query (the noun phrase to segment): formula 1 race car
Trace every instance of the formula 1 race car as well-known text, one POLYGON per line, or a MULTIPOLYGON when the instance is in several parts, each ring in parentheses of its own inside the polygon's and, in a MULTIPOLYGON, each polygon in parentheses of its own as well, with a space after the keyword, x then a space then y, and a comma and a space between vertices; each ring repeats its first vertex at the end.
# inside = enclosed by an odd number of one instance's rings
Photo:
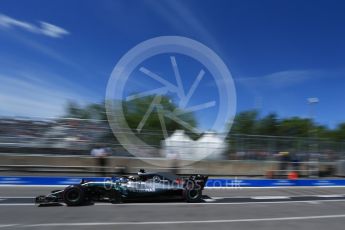
POLYGON ((185 178, 179 177, 173 174, 164 172, 158 173, 148 173, 141 169, 136 177, 131 176, 127 177, 116 177, 105 179, 103 182, 89 181, 82 180, 80 184, 75 185, 71 185, 62 190, 55 190, 51 192, 51 194, 36 197, 35 202, 41 205, 58 204, 63 202, 69 206, 75 206, 84 205, 99 201, 109 201, 113 203, 120 203, 130 201, 159 200, 163 200, 178 199, 193 203, 202 201, 202 192, 209 176, 197 175, 193 175, 185 178))

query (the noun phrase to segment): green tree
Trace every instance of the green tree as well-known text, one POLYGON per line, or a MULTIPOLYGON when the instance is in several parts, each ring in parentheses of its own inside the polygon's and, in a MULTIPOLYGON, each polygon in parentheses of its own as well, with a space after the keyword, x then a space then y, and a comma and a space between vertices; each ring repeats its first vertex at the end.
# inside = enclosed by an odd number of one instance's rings
POLYGON ((261 135, 271 135, 273 136, 278 134, 279 121, 277 116, 275 113, 271 113, 259 120, 257 122, 255 133, 261 135))
POLYGON ((313 136, 320 138, 324 138, 329 139, 333 138, 334 134, 333 134, 334 132, 326 127, 327 126, 321 125, 316 125, 316 127, 314 127, 314 133, 315 135, 313 136))
POLYGON ((105 120, 106 116, 104 104, 99 104, 95 103, 89 104, 83 107, 78 104, 78 103, 71 101, 67 103, 66 109, 66 113, 65 117, 68 118, 90 119, 101 120, 105 120))
MULTIPOLYGON (((130 128, 135 132, 139 124, 143 121, 144 116, 151 104, 154 99, 154 96, 146 96, 148 97, 133 100, 128 102, 124 100, 123 105, 125 117, 130 128)), ((147 119, 144 126, 143 125, 141 133, 136 134, 147 143, 150 143, 154 145, 158 145, 163 138, 162 125, 159 116, 158 109, 160 108, 155 107, 151 114, 147 119)), ((197 137, 188 128, 182 125, 174 120, 164 117, 164 121, 167 131, 171 134, 175 130, 179 129, 184 130, 192 137, 197 137)), ((178 110, 177 106, 173 103, 170 98, 166 96, 162 96, 159 105, 161 110, 173 112, 173 111, 178 110)), ((179 111, 181 115, 177 116, 180 120, 186 123, 191 127, 195 128, 198 125, 192 113, 183 113, 183 111, 179 111)))
POLYGON ((340 141, 345 141, 345 123, 341 123, 341 125, 340 123, 334 131, 333 130, 333 135, 332 135, 335 140, 340 141))
POLYGON ((232 128, 232 133, 239 134, 255 134, 256 129, 257 125, 258 113, 256 110, 252 110, 248 111, 245 111, 238 114, 235 117, 232 128))
MULTIPOLYGON (((143 127, 141 132, 137 132, 138 125, 142 121, 144 116, 154 99, 154 96, 148 96, 129 101, 122 101, 122 104, 125 118, 129 126, 134 133, 138 133, 136 135, 147 143, 154 145, 159 145, 161 140, 164 138, 160 119, 158 115, 157 106, 148 117, 143 127)), ((105 107, 104 103, 97 104, 97 103, 90 104, 83 107, 74 102, 69 102, 66 109, 66 118, 92 119, 99 120, 102 122, 106 122, 106 126, 108 127, 105 107)), ((185 113, 177 109, 179 108, 174 104, 170 98, 166 96, 162 96, 159 105, 162 110, 171 112, 178 111, 180 115, 176 115, 180 120, 186 123, 191 127, 196 128, 197 123, 192 113, 185 113)), ((169 134, 175 130, 180 129, 185 130, 192 138, 196 138, 198 136, 194 134, 187 128, 180 123, 166 117, 164 117, 164 123, 169 134)), ((106 140, 114 139, 113 135, 109 127, 107 132, 103 138, 106 140)))
POLYGON ((303 118, 296 117, 292 117, 292 118, 283 119, 280 123, 279 125, 278 134, 282 136, 307 137, 309 137, 314 129, 314 124, 312 120, 303 118))

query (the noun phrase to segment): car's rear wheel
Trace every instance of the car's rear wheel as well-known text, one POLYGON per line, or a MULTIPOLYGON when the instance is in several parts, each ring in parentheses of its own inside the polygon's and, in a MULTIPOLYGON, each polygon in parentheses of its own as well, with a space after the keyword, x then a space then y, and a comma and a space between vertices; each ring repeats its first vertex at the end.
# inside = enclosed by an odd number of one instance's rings
POLYGON ((64 191, 63 195, 63 199, 65 203, 69 206, 77 206, 82 205, 85 201, 85 192, 81 185, 75 185, 73 186, 67 187, 64 191))
POLYGON ((200 187, 194 181, 190 180, 186 182, 186 184, 184 192, 184 198, 187 202, 192 203, 197 203, 202 201, 202 191, 200 187))

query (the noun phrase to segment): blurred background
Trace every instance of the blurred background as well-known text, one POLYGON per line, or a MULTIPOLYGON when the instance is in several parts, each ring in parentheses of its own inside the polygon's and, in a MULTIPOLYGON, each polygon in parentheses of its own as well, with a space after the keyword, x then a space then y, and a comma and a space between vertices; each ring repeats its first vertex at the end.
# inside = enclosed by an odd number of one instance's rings
MULTIPOLYGON (((281 118, 274 114, 260 116, 257 110, 239 112, 235 117, 232 130, 224 141, 217 138, 214 133, 202 134, 209 137, 201 141, 195 134, 179 127, 175 131, 176 123, 167 124, 169 138, 164 140, 158 117, 152 116, 149 122, 150 126, 137 135, 158 150, 145 157, 161 163, 161 167, 153 166, 128 152, 116 139, 106 119, 103 104, 91 104, 83 107, 71 102, 66 109, 66 115, 58 118, 43 118, 1 117, 0 122, 0 133, 1 173, 7 175, 29 174, 47 175, 96 175, 104 173, 99 167, 98 161, 92 158, 107 157, 106 169, 107 175, 119 173, 134 173, 140 168, 147 168, 151 170, 177 170, 180 174, 197 173, 207 173, 213 175, 267 177, 286 178, 289 172, 296 171, 302 176, 307 177, 314 176, 342 176, 342 164, 345 148, 345 124, 341 124, 334 129, 330 129, 324 126, 316 124, 312 119, 295 117, 289 118, 281 118), (205 149, 216 153, 199 162, 193 161, 193 154, 202 154, 205 149), (190 161, 188 166, 178 167, 180 161, 190 161), (98 155, 96 150, 104 150, 98 155)), ((141 118, 140 114, 128 114, 126 119, 131 119, 133 126, 139 122, 141 118)), ((118 130, 124 134, 134 130, 118 130)), ((146 146, 135 146, 139 151, 146 146)))
MULTIPOLYGON (((2 0, 0 5, 0 170, 2 175, 111 175, 117 173, 134 173, 140 168, 151 170, 172 170, 180 174, 205 173, 216 176, 287 178, 294 172, 300 177, 326 177, 345 176, 344 154, 345 150, 344 86, 345 60, 344 4, 338 1, 216 1, 107 1, 83 1, 82 5, 77 1, 10 1, 2 0), (206 99, 214 100, 214 108, 206 108, 206 112, 196 111, 185 111, 179 118, 190 126, 183 125, 171 119, 165 119, 166 133, 162 132, 162 122, 157 111, 153 111, 140 131, 136 132, 144 114, 152 102, 154 95, 123 101, 122 105, 129 128, 113 131, 124 134, 135 132, 137 137, 156 150, 139 158, 132 155, 124 145, 131 143, 120 143, 109 126, 104 105, 106 85, 115 64, 127 51, 142 41, 161 35, 178 35, 198 40, 215 51, 223 60, 233 74, 237 93, 237 113, 224 126, 231 126, 230 133, 221 133, 210 128, 220 99, 214 82, 207 71, 197 90, 199 94, 191 99, 190 106, 196 106, 206 99), (194 161, 195 156, 204 154, 210 151, 215 153, 200 161, 194 161), (149 163, 142 158, 148 159, 156 164, 149 163), (191 132, 198 128, 201 133, 191 132)), ((197 63, 193 63, 177 56, 177 61, 181 68, 181 75, 186 88, 190 88, 198 72, 197 63)), ((127 95, 157 87, 157 82, 142 80, 143 75, 136 73, 128 82, 127 95)), ((161 60, 144 63, 151 70, 171 81, 173 74, 172 67, 161 60)), ((175 94, 162 95, 160 106, 170 112, 180 108, 175 94)), ((140 152, 145 146, 136 145, 131 150, 140 152)))

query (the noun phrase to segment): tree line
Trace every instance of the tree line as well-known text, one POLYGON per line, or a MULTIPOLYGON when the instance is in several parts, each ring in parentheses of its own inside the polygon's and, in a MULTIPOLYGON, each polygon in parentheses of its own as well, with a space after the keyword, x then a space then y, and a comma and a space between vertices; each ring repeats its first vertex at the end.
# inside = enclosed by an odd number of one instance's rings
MULTIPOLYGON (((340 124, 336 128, 331 129, 324 125, 318 124, 313 119, 297 117, 281 118, 276 113, 271 113, 264 116, 260 115, 259 111, 255 110, 239 112, 235 117, 232 125, 231 134, 257 135, 280 136, 301 137, 324 138, 334 141, 345 141, 345 122, 340 124)), ((104 103, 95 103, 82 106, 74 102, 69 102, 66 108, 66 117, 85 119, 107 120, 104 103)), ((136 129, 152 100, 154 96, 138 99, 129 102, 123 101, 123 107, 126 119, 131 129, 136 129)), ((161 124, 157 113, 153 112, 149 117, 143 129, 152 131, 153 132, 157 131, 155 137, 147 137, 147 135, 142 135, 143 140, 148 138, 149 142, 157 143, 164 138, 161 132, 161 124)), ((183 129, 195 139, 199 137, 193 134, 180 124, 170 119, 166 119, 165 123, 167 131, 173 131, 177 129, 183 129)), ((162 107, 170 111, 174 111, 177 107, 168 97, 163 96, 160 103, 162 107)), ((198 123, 193 113, 186 113, 179 118, 194 127, 197 127, 198 123)))
POLYGON ((260 113, 256 110, 249 110, 237 114, 234 120, 232 128, 231 133, 237 134, 258 135, 281 136, 301 137, 324 138, 336 141, 345 141, 345 123, 340 123, 336 128, 332 129, 328 128, 327 126, 316 123, 313 119, 297 117, 297 116, 286 118, 280 118, 276 113, 271 113, 265 116, 260 116, 260 113))

